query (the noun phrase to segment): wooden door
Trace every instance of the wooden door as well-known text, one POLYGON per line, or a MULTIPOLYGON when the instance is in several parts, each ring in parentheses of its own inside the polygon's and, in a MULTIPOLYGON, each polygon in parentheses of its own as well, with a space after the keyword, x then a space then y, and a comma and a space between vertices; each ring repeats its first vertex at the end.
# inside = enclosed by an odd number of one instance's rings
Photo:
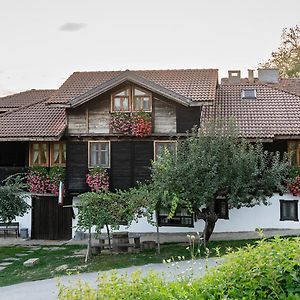
MULTIPOLYGON (((49 197, 44 196, 40 197, 32 197, 32 226, 31 239, 58 240, 66 240, 71 239, 72 235, 72 207, 65 208, 60 205, 58 205, 58 201, 57 197, 49 197)), ((66 198, 65 201, 65 205, 71 204, 70 199, 66 198)))

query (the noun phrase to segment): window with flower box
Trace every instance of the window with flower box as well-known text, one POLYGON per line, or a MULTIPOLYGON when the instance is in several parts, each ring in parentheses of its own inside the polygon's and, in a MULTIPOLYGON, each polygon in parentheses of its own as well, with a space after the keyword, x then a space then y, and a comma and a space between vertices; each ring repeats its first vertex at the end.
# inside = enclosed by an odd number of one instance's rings
POLYGON ((45 167, 56 166, 60 166, 64 167, 66 162, 66 144, 63 142, 32 142, 29 146, 29 166, 41 166, 45 167))
POLYGON ((289 141, 288 144, 288 151, 289 161, 291 166, 300 166, 300 141, 289 141))
POLYGON ((152 111, 152 94, 140 88, 131 86, 115 93, 111 97, 111 112, 135 112, 139 111, 150 112, 152 111))
POLYGON ((50 144, 50 162, 51 166, 65 166, 66 162, 66 144, 62 142, 55 142, 50 144))
POLYGON ((169 141, 154 141, 154 159, 156 160, 158 157, 163 155, 165 151, 169 151, 171 154, 175 154, 176 152, 176 141, 172 141, 168 140, 169 141))
POLYGON ((89 142, 89 167, 91 168, 95 167, 110 168, 110 142, 108 141, 93 141, 89 142))
POLYGON ((29 147, 29 165, 32 166, 43 166, 48 167, 49 165, 49 147, 48 142, 33 142, 35 143, 31 143, 29 147))

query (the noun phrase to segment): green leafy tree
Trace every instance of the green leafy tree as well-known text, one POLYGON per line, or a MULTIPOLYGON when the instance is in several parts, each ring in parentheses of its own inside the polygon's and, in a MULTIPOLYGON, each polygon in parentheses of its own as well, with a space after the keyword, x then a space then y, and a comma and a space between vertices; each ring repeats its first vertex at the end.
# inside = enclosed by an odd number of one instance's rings
POLYGON ((282 34, 281 39, 281 43, 279 47, 276 51, 272 52, 271 58, 266 62, 259 65, 259 67, 268 68, 278 68, 279 72, 282 77, 291 78, 295 78, 300 77, 300 24, 290 28, 284 28, 282 34))
POLYGON ((281 191, 285 189, 283 183, 288 171, 288 164, 286 156, 282 160, 279 153, 271 153, 264 150, 261 144, 251 144, 245 140, 238 139, 233 132, 211 128, 192 133, 187 139, 178 141, 176 157, 167 152, 152 164, 152 180, 148 185, 150 202, 155 203, 158 208, 162 207, 169 210, 169 218, 173 216, 178 207, 186 207, 200 219, 205 220, 205 226, 203 234, 205 241, 208 241, 214 229, 218 216, 215 211, 215 206, 220 196, 226 197, 230 208, 252 207, 261 203, 268 204, 267 198, 271 196, 276 191, 281 191))
POLYGON ((4 181, 4 185, 0 186, 0 221, 5 222, 11 223, 17 216, 22 216, 28 211, 30 207, 24 199, 24 189, 27 186, 23 184, 24 178, 19 173, 18 175, 9 177, 4 181))
POLYGON ((110 233, 109 226, 113 229, 117 229, 120 224, 125 225, 129 225, 134 219, 138 219, 139 215, 143 214, 142 206, 143 206, 143 197, 137 197, 135 188, 128 191, 118 191, 115 193, 107 191, 91 192, 84 193, 79 196, 81 202, 77 205, 78 211, 78 223, 77 228, 80 230, 89 231, 89 239, 87 257, 90 255, 91 241, 91 227, 95 226, 96 232, 101 234, 101 231, 105 226, 107 231, 109 244, 111 250, 110 239, 110 233))

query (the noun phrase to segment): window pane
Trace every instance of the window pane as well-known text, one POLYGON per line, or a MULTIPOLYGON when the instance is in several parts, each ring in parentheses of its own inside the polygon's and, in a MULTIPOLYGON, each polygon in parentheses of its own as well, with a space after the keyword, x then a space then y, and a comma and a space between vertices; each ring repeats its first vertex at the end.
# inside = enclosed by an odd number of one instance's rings
POLYGON ((114 95, 117 96, 129 96, 130 90, 128 89, 123 91, 122 91, 114 95))
POLYGON ((64 163, 66 163, 66 144, 64 144, 66 143, 62 144, 62 158, 61 162, 64 163))
POLYGON ((147 96, 147 92, 146 94, 145 92, 140 90, 136 88, 134 90, 134 95, 137 96, 147 96))
POLYGON ((122 98, 122 109, 120 110, 127 111, 129 110, 129 98, 122 98))
POLYGON ((59 164, 59 156, 60 150, 59 152, 60 145, 58 143, 54 143, 53 146, 53 163, 58 164, 59 164))
POLYGON ((97 166, 108 167, 109 165, 109 143, 107 142, 100 142, 98 143, 91 143, 90 150, 91 148, 90 159, 90 166, 97 166))
POLYGON ((34 143, 32 147, 32 164, 39 164, 39 145, 40 144, 34 143))
POLYGON ((146 112, 146 110, 150 110, 150 98, 148 97, 144 97, 143 102, 143 108, 146 112))
POLYGON ((120 98, 114 98, 114 109, 115 111, 119 111, 121 107, 121 103, 120 98))
POLYGON ((42 164, 46 164, 47 162, 47 146, 44 142, 42 145, 41 143, 41 150, 40 154, 41 152, 40 163, 42 164))
POLYGON ((165 151, 169 151, 171 154, 175 154, 176 149, 175 144, 174 142, 156 142, 156 157, 164 155, 165 151))

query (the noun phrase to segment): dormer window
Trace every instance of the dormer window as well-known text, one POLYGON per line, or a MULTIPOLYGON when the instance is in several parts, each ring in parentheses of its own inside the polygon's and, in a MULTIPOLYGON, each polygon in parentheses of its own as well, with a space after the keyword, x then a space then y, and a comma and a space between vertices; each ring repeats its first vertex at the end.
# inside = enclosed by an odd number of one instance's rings
POLYGON ((254 99, 252 100, 256 99, 256 90, 254 89, 243 89, 242 91, 241 98, 244 99, 254 99))
POLYGON ((112 111, 119 112, 129 112, 130 110, 130 88, 123 90, 116 93, 112 95, 112 111))
POLYGON ((111 112, 134 112, 138 111, 151 112, 152 110, 152 94, 140 88, 134 87, 131 87, 124 89, 115 93, 111 97, 111 112))
POLYGON ((143 111, 147 112, 151 111, 151 94, 144 91, 140 89, 136 88, 134 88, 133 91, 133 105, 132 110, 135 111, 143 111))

